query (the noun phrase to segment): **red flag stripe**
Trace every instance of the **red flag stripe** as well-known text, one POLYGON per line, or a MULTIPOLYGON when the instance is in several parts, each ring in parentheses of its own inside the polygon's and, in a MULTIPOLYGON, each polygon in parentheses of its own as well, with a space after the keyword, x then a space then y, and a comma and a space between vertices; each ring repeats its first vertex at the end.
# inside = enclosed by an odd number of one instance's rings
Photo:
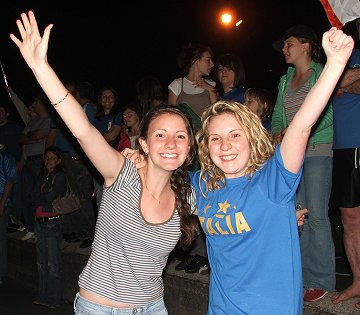
POLYGON ((344 25, 338 18, 332 8, 328 0, 320 0, 321 3, 327 15, 329 21, 331 25, 338 28, 339 29, 341 29, 344 25))

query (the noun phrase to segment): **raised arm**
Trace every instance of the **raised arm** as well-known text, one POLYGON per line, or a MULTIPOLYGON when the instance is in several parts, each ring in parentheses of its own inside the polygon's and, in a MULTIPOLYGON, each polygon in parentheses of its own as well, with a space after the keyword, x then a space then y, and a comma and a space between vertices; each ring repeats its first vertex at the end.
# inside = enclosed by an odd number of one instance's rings
POLYGON ((103 176, 107 185, 112 183, 118 174, 120 168, 124 161, 124 157, 110 146, 103 137, 97 130, 88 120, 84 110, 72 95, 67 90, 48 63, 47 58, 48 45, 52 23, 45 28, 42 38, 40 35, 35 17, 33 12, 31 10, 28 14, 22 13, 20 18, 16 22, 22 40, 20 40, 14 35, 10 33, 10 37, 18 47, 24 59, 33 72, 38 82, 61 117, 79 142, 84 151, 94 165, 103 176))
POLYGON ((306 97, 302 105, 289 126, 285 134, 280 148, 285 167, 290 171, 294 173, 298 172, 302 163, 311 129, 321 114, 327 103, 345 67, 354 47, 354 40, 336 28, 332 28, 323 34, 322 44, 327 57, 327 61, 323 70, 318 80, 306 97))

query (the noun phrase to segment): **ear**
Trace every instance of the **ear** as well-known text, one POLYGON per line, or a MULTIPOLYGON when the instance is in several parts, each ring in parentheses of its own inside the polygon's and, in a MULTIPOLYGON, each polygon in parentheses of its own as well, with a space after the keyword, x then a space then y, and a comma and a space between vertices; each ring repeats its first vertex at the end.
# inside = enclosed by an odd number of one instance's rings
POLYGON ((311 52, 310 51, 310 43, 306 42, 304 43, 302 43, 302 50, 306 52, 307 53, 311 52))
POLYGON ((141 138, 138 139, 140 145, 142 149, 145 154, 148 154, 149 150, 146 142, 145 139, 141 138))

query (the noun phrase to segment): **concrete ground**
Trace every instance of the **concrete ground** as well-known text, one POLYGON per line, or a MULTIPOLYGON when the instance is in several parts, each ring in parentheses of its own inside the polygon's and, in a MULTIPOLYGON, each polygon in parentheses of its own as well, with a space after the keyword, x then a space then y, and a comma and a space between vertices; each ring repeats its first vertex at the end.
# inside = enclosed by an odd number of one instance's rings
MULTIPOLYGON (((31 305, 36 296, 36 270, 35 243, 33 239, 26 241, 19 240, 25 232, 15 232, 9 234, 9 280, 0 286, 0 315, 29 315, 38 314, 67 315, 73 313, 71 304, 78 289, 77 284, 78 275, 84 267, 91 252, 90 248, 83 249, 79 248, 80 242, 68 243, 64 241, 63 246, 63 258, 65 271, 64 302, 60 309, 51 310, 31 305)), ((165 293, 165 301, 170 315, 199 315, 206 314, 207 296, 209 275, 187 274, 183 271, 175 271, 174 266, 179 262, 170 260, 164 275, 165 293)), ((360 311, 353 306, 360 299, 352 299, 337 305, 331 304, 331 296, 335 293, 329 293, 318 302, 304 303, 304 315, 351 315, 360 314, 360 311)), ((337 257, 337 290, 344 290, 351 282, 351 275, 345 258, 337 257)))

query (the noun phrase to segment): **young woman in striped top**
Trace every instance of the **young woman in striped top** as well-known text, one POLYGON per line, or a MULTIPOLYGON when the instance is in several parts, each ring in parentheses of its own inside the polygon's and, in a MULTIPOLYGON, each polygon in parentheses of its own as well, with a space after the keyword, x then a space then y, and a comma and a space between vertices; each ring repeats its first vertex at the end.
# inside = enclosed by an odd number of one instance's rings
POLYGON ((47 50, 52 24, 47 26, 41 38, 34 14, 31 10, 28 14, 22 14, 17 24, 22 40, 11 34, 11 38, 19 48, 20 52, 59 114, 77 139, 86 154, 104 178, 104 191, 99 210, 91 256, 79 278, 79 291, 74 304, 75 314, 112 314, 115 308, 117 314, 168 314, 164 305, 162 274, 169 254, 180 238, 186 243, 190 243, 196 232, 195 221, 190 214, 190 206, 187 201, 187 196, 190 192, 190 180, 185 168, 191 163, 194 152, 194 138, 189 120, 175 107, 156 107, 144 117, 140 130, 139 142, 142 153, 147 156, 147 166, 139 170, 119 152, 110 146, 99 132, 88 120, 83 110, 72 95, 65 88, 47 61, 47 50))

